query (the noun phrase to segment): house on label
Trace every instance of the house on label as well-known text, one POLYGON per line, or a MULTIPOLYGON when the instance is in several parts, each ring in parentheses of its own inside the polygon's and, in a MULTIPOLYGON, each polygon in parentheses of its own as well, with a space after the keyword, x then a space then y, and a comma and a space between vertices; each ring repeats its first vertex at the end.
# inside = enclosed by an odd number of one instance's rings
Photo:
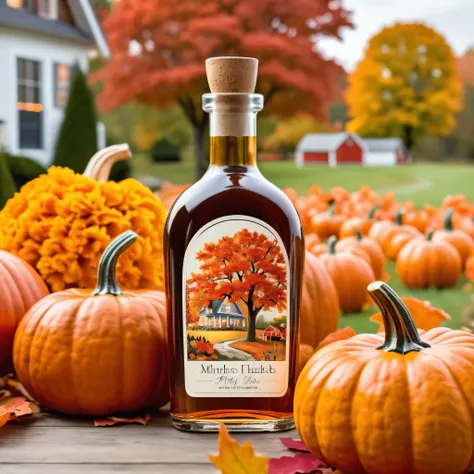
POLYGON ((210 305, 202 308, 199 314, 199 326, 210 328, 246 328, 246 318, 238 304, 234 302, 229 302, 227 298, 223 300, 215 300, 211 301, 210 305))
POLYGON ((106 58, 111 55, 106 39, 89 0, 0 0, 0 149, 5 149, 13 154, 26 155, 47 166, 53 157, 57 135, 63 119, 63 113, 67 100, 73 65, 77 64, 86 72, 89 52, 96 51, 106 58))
POLYGON ((306 134, 298 144, 295 151, 295 160, 298 167, 314 164, 335 167, 344 165, 389 166, 408 162, 406 151, 401 140, 395 138, 363 139, 354 133, 331 133, 327 134, 306 134))
POLYGON ((284 328, 277 328, 271 325, 270 325, 262 332, 261 336, 262 340, 267 341, 278 341, 286 339, 286 329, 284 328))

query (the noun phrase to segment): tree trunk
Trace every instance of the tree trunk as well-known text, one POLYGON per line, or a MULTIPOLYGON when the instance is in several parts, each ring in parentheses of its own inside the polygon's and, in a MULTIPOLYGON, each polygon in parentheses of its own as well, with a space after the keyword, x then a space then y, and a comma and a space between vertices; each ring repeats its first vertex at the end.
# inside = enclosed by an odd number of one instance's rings
POLYGON ((202 177, 205 172, 207 168, 207 161, 205 156, 204 143, 204 134, 205 128, 199 125, 193 127, 194 149, 195 156, 196 162, 196 180, 198 180, 202 177))
POLYGON ((252 313, 249 310, 248 325, 248 332, 247 341, 250 342, 256 342, 256 314, 252 313))
POLYGON ((412 153, 414 145, 414 131, 413 127, 407 125, 404 129, 404 143, 408 153, 408 162, 411 163, 412 159, 412 153))

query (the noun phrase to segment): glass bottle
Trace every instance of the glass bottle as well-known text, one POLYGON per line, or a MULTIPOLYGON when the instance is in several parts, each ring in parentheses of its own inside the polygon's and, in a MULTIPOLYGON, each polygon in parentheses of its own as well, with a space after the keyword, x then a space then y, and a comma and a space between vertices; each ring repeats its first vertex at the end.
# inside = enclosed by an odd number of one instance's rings
POLYGON ((206 60, 208 79, 212 93, 203 95, 203 109, 210 114, 210 165, 204 176, 179 197, 170 211, 165 230, 165 254, 170 361, 171 413, 174 427, 191 431, 216 431, 222 421, 232 431, 275 431, 293 428, 293 396, 296 380, 301 283, 304 260, 304 244, 300 220, 291 202, 284 193, 265 179, 256 165, 256 115, 263 107, 263 96, 254 92, 258 62, 254 58, 224 57, 206 60))

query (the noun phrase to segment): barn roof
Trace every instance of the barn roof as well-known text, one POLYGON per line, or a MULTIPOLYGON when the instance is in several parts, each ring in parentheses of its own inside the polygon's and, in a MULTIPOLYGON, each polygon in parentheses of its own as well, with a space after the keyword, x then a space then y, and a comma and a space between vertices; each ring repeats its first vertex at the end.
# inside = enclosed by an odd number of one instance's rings
POLYGON ((402 150, 404 146, 402 140, 398 138, 365 138, 363 140, 369 152, 393 152, 401 148, 402 150))
POLYGON ((307 150, 318 152, 319 151, 324 152, 336 149, 338 145, 344 141, 347 136, 345 133, 330 133, 326 134, 306 134, 297 145, 297 151, 302 150, 300 151, 307 150))

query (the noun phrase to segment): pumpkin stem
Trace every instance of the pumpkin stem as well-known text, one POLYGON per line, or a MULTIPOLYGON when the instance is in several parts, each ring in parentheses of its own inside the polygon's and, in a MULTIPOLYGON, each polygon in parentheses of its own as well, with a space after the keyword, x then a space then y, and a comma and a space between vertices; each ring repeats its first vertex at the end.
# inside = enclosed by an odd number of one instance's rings
POLYGON ((453 229, 453 225, 452 220, 454 212, 454 210, 453 208, 449 208, 446 212, 445 216, 444 217, 444 229, 447 231, 452 231, 453 229))
POLYGON ((361 233, 360 228, 357 228, 355 232, 356 232, 356 238, 358 242, 359 240, 359 242, 363 240, 363 237, 361 233))
POLYGON ((379 209, 380 205, 376 204, 369 210, 367 217, 367 219, 374 219, 376 211, 379 209))
POLYGON ((403 224, 403 215, 405 214, 405 210, 404 209, 400 209, 396 214, 394 220, 397 225, 402 226, 403 224))
POLYGON ((385 342, 376 349, 388 352, 395 352, 403 355, 414 351, 418 352, 431 346, 421 340, 408 308, 390 286, 383 282, 379 281, 375 281, 368 286, 368 291, 371 297, 380 309, 383 317, 385 332, 385 342))
POLYGON ((435 231, 434 229, 428 229, 427 233, 426 234, 426 241, 431 241, 435 231))
POLYGON ((328 215, 330 216, 334 216, 335 212, 336 203, 336 199, 331 199, 329 202, 329 206, 327 212, 328 215))
POLYGON ((337 236, 332 236, 328 239, 327 243, 328 247, 328 254, 333 255, 337 254, 336 253, 337 236))
POLYGON ((130 247, 138 238, 137 234, 129 230, 116 237, 106 248, 100 260, 98 270, 97 285, 95 289, 92 293, 93 296, 98 295, 109 295, 118 296, 124 294, 118 283, 116 277, 116 267, 118 259, 122 253, 130 247))
POLYGON ((101 182, 108 182, 112 166, 117 162, 131 159, 132 157, 128 144, 122 144, 120 145, 114 145, 98 151, 90 160, 83 175, 101 182))

